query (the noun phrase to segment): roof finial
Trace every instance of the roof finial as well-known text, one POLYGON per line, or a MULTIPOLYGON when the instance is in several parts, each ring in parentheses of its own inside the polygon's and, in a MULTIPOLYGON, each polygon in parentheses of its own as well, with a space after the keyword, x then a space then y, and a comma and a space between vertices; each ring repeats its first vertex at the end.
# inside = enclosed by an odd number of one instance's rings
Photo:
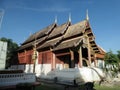
POLYGON ((87 8, 86 15, 86 20, 89 20, 88 11, 88 10, 87 8))
POLYGON ((69 22, 71 22, 71 13, 69 13, 69 22))
POLYGON ((57 16, 55 16, 55 23, 57 23, 57 16))

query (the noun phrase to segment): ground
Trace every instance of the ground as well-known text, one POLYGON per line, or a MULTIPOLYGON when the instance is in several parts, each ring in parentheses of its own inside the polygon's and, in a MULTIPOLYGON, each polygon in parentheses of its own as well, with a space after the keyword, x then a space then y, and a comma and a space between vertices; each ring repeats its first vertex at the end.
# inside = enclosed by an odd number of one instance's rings
MULTIPOLYGON (((120 82, 116 82, 114 85, 112 82, 112 84, 105 82, 100 85, 96 84, 95 85, 94 90, 120 90, 120 82)), ((50 85, 42 83, 41 86, 36 87, 36 90, 65 90, 64 86, 58 85, 50 85)), ((73 87, 70 87, 69 90, 84 90, 82 89, 80 88, 82 87, 77 88, 73 87)), ((68 88, 66 89, 68 90, 68 88)))

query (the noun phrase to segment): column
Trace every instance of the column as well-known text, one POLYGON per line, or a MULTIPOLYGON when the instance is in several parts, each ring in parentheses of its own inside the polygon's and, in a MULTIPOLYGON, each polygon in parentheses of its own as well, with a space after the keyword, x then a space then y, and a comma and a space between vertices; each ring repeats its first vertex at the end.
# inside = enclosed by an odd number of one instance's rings
POLYGON ((52 64, 52 69, 53 71, 56 67, 56 66, 55 63, 56 65, 55 60, 55 55, 56 54, 52 53, 53 57, 52 64))
POLYGON ((27 52, 28 51, 24 50, 24 56, 25 60, 24 58, 24 63, 28 64, 27 57, 26 59, 27 55, 27 52))
POLYGON ((74 68, 75 66, 74 57, 74 53, 71 49, 70 51, 71 61, 71 68, 74 68))
POLYGON ((80 45, 79 52, 79 67, 82 67, 83 66, 82 57, 82 47, 80 45))
POLYGON ((91 66, 91 52, 90 48, 89 37, 87 35, 87 40, 88 48, 87 46, 88 50, 88 56, 89 66, 91 66))
POLYGON ((33 73, 35 73, 36 61, 37 57, 37 53, 36 48, 33 48, 33 53, 32 57, 33 63, 33 73))
POLYGON ((96 54, 94 54, 94 66, 97 67, 97 65, 96 54))

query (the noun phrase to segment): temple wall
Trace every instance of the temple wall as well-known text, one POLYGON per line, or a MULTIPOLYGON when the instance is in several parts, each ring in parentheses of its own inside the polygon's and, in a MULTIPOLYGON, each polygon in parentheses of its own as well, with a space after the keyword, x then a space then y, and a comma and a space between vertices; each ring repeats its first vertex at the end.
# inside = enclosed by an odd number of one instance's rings
POLYGON ((56 69, 59 70, 63 69, 64 68, 63 64, 56 64, 56 69))
POLYGON ((104 68, 105 64, 105 61, 104 60, 100 60, 99 58, 97 65, 99 68, 104 68))

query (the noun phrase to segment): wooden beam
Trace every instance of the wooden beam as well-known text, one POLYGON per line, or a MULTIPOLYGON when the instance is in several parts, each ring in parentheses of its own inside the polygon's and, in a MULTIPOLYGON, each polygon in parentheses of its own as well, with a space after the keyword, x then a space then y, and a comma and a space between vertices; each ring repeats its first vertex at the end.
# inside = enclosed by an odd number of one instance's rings
POLYGON ((56 56, 60 56, 69 55, 71 53, 69 52, 64 52, 66 53, 62 53, 56 54, 56 56))
POLYGON ((89 44, 92 46, 96 46, 96 44, 94 43, 89 44))

